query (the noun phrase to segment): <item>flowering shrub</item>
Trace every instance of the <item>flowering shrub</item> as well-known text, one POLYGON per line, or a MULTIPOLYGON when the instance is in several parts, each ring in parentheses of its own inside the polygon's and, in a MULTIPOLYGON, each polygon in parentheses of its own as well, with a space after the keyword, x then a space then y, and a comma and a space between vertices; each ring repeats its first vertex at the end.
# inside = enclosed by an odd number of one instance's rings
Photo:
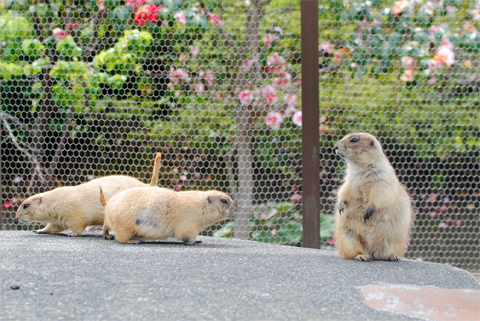
MULTIPOLYGON (((415 85, 420 81, 427 84, 434 85, 438 79, 449 79, 456 80, 455 73, 452 69, 465 71, 466 66, 470 75, 478 72, 479 66, 472 66, 469 55, 480 53, 480 35, 475 26, 478 15, 478 8, 472 9, 467 12, 461 11, 455 1, 400 0, 395 2, 385 3, 374 1, 345 1, 344 6, 346 11, 342 14, 337 16, 343 23, 351 23, 354 18, 353 32, 345 36, 342 42, 337 42, 338 46, 333 46, 330 39, 326 39, 320 44, 319 49, 326 61, 338 65, 343 64, 360 77, 366 74, 370 74, 378 77, 382 73, 391 72, 392 68, 403 68, 399 75, 399 79, 409 86, 415 85), (459 51, 462 61, 458 62, 459 51)), ((332 2, 328 2, 332 8, 337 6, 332 2)))

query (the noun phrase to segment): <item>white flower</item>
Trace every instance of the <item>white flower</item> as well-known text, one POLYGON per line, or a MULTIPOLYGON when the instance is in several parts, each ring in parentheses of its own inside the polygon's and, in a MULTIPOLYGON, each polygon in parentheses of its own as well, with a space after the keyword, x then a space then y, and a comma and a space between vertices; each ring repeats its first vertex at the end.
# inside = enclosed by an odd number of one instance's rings
POLYGON ((185 25, 186 25, 186 18, 184 14, 180 12, 179 12, 175 14, 174 17, 176 20, 176 21, 185 25))
POLYGON ((302 127, 302 111, 298 111, 293 115, 292 120, 292 122, 297 125, 297 126, 302 127))

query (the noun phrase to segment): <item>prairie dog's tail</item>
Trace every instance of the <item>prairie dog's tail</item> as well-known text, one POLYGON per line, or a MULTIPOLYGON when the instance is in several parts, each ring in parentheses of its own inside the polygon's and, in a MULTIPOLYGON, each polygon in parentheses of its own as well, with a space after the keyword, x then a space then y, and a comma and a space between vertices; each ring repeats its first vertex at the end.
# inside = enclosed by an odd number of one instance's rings
POLYGON ((150 186, 156 186, 158 182, 158 173, 161 166, 161 153, 157 153, 155 159, 153 173, 150 184, 150 186))
POLYGON ((104 195, 103 190, 100 183, 98 185, 99 187, 100 195, 99 199, 101 204, 105 207, 107 203, 104 195))

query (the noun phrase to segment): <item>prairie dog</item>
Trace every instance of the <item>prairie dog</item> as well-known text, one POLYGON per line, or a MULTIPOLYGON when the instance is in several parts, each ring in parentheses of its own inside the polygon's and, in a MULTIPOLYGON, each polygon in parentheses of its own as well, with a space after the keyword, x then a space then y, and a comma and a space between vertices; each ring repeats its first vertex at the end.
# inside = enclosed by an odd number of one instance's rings
MULTIPOLYGON (((232 217, 238 207, 228 194, 218 191, 194 191, 176 192, 169 189, 156 187, 138 187, 126 190, 116 195, 106 202, 101 191, 100 193, 100 202, 105 205, 104 237, 111 240, 110 230, 116 231, 115 240, 124 243, 140 243, 133 238, 137 236, 149 239, 163 239, 172 236, 190 245, 195 244, 197 235, 200 231, 215 223, 228 217, 232 217)), ((102 191, 102 186, 98 186, 102 191)))
POLYGON ((410 232, 413 220, 413 213, 410 198, 399 181, 377 138, 367 133, 355 133, 346 136, 335 145, 336 153, 346 160, 347 166, 345 181, 339 190, 337 208, 335 215, 335 241, 336 249, 341 257, 363 261, 371 261, 372 259, 396 261, 402 256, 408 244, 410 232))
MULTIPOLYGON (((105 196, 108 199, 118 193, 130 188, 149 186, 132 177, 126 176, 114 175, 95 179, 77 186, 61 187, 47 192, 34 195, 23 201, 16 213, 15 222, 19 220, 39 222, 47 224, 45 228, 33 232, 41 234, 47 234, 58 233, 68 229, 72 229, 72 235, 76 236, 81 235, 87 225, 102 225, 104 221, 104 208, 99 201, 99 197, 98 184, 101 183, 104 188, 105 196)), ((156 154, 152 178, 150 183, 153 187, 158 181, 158 172, 161 165, 161 153, 156 154)))

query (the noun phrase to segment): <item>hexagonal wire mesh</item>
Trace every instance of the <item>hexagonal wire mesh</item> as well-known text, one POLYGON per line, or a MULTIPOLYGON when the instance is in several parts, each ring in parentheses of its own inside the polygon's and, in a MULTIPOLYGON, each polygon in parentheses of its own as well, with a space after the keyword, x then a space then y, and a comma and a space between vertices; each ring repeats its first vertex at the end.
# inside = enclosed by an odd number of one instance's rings
MULTIPOLYGON (((163 155, 159 185, 180 191, 219 189, 231 193, 239 208, 235 221, 222 221, 203 231, 203 235, 232 236, 282 244, 302 245, 301 206, 302 202, 301 163, 300 2, 275 0, 213 1, 150 0, 76 1, 0 1, 0 73, 2 116, 1 144, 3 229, 35 229, 39 224, 12 223, 16 210, 25 197, 58 187, 76 185, 96 177, 112 174, 130 175, 146 183, 151 175, 154 153, 160 151, 163 155)), ((344 165, 333 152, 333 144, 349 132, 366 131, 378 136, 400 179, 412 196, 416 212, 415 226, 407 256, 479 270, 479 182, 480 96, 479 92, 480 6, 478 1, 412 1, 319 1, 319 27, 321 202, 322 245, 332 248, 332 212, 344 165)))

